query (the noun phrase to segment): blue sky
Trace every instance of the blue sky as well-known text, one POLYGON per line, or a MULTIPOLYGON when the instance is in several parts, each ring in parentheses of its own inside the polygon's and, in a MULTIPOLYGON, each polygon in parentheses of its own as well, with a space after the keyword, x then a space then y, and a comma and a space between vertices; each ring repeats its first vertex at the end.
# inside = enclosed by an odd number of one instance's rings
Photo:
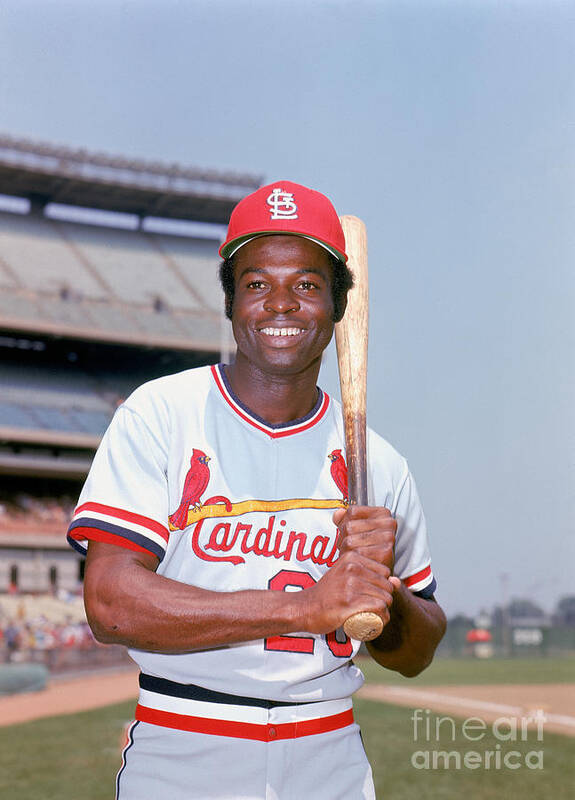
MULTIPOLYGON (((527 596, 550 611, 560 595, 573 593, 567 569, 575 562, 575 267, 575 1, 550 0, 379 0, 291 0, 290 4, 263 0, 3 0, 0 25, 0 130, 9 134, 112 153, 294 180, 327 192, 340 212, 362 216, 368 227, 371 305, 368 407, 370 424, 408 457, 426 507, 439 600, 450 614, 492 607, 502 600, 502 575, 507 574, 510 596, 527 596)), ((327 389, 337 393, 336 358, 330 350, 321 376, 327 389)))

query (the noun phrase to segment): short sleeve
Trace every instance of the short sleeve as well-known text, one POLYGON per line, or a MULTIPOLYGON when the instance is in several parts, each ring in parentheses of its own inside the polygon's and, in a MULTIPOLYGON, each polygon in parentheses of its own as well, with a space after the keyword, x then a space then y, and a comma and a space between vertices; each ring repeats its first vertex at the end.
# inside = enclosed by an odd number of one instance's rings
POLYGON ((396 499, 395 507, 392 511, 397 522, 394 574, 401 578, 411 591, 422 597, 427 598, 431 597, 436 589, 436 581, 432 571, 425 518, 415 483, 411 474, 408 470, 396 499))
POLYGON ((132 550, 151 553, 161 560, 165 554, 169 533, 166 523, 168 517, 167 466, 166 450, 159 435, 154 433, 138 413, 123 404, 117 411, 97 451, 68 531, 68 542, 83 555, 87 552, 88 540, 107 542, 132 550))

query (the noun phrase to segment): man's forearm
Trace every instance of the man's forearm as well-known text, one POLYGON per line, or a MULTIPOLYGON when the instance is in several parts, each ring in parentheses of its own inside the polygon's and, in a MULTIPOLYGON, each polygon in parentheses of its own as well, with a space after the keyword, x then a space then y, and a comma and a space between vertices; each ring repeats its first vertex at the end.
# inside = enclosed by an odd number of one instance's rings
POLYGON ((156 573, 157 558, 148 553, 137 552, 93 540, 89 546, 85 573, 84 596, 88 620, 96 638, 103 643, 115 643, 153 652, 180 653, 299 632, 323 635, 339 628, 347 618, 363 609, 365 603, 375 612, 388 619, 393 590, 387 580, 388 570, 359 553, 347 552, 317 581, 299 591, 274 591, 267 589, 232 591, 214 591, 186 584, 156 573))
POLYGON ((188 585, 161 576, 133 560, 127 563, 122 559, 117 547, 109 545, 104 547, 104 555, 89 554, 84 593, 88 620, 96 638, 103 643, 122 644, 131 648, 164 653, 179 653, 229 644, 297 630, 301 622, 300 600, 295 593, 251 590, 231 592, 216 592, 188 585), (105 547, 112 548, 113 558, 107 557, 105 547))
POLYGON ((423 599, 413 595, 402 582, 395 591, 390 620, 379 637, 375 640, 367 643, 368 650, 373 658, 382 666, 398 672, 407 677, 412 677, 418 674, 431 663, 435 650, 444 635, 446 625, 445 614, 435 601, 423 599))

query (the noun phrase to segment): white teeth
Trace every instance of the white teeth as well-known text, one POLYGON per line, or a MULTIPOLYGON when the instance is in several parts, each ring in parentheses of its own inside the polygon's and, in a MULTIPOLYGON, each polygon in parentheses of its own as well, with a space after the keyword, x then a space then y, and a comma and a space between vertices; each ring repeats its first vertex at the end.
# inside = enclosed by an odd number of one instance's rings
POLYGON ((260 329, 262 333, 272 336, 294 336, 298 335, 302 333, 302 329, 298 328, 273 328, 270 327, 266 328, 260 329))

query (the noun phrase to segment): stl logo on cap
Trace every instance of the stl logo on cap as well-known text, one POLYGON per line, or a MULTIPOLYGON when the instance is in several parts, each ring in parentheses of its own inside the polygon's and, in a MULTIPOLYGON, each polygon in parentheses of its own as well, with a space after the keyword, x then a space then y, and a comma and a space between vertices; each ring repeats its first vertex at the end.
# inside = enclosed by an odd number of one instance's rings
POLYGON ((283 219, 298 219, 297 206, 294 200, 293 193, 286 192, 282 188, 278 187, 273 189, 266 202, 270 207, 270 217, 272 220, 283 219))
POLYGON ((291 181, 280 179, 258 189, 240 200, 231 213, 226 239, 219 248, 219 252, 223 259, 228 259, 240 248, 256 237, 275 234, 298 235, 307 238, 323 247, 342 263, 346 263, 345 236, 337 212, 329 199, 319 192, 291 181))

